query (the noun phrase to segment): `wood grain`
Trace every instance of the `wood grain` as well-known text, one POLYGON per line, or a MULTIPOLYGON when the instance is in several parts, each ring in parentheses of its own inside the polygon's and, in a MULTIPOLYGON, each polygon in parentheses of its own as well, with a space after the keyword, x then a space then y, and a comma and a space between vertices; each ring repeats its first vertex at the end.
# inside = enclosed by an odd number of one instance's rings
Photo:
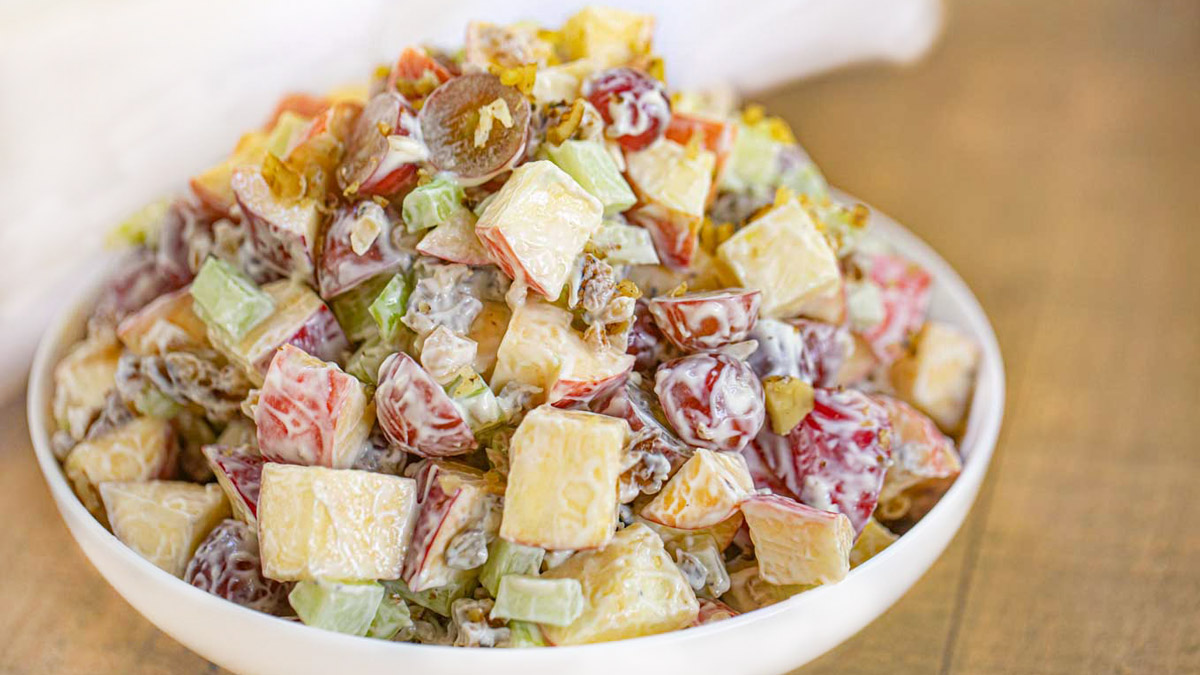
MULTIPOLYGON (((1200 408, 1200 67, 1200 3, 1188 0, 1095 1, 974 0, 949 4, 945 40, 926 61, 906 69, 867 67, 780 89, 761 100, 785 117, 834 183, 865 198, 917 231, 955 265, 980 298, 996 326, 1008 368, 1009 405, 997 455, 979 500, 963 530, 923 580, 876 623, 799 673, 1200 673, 1200 500, 1195 498, 1200 461, 1195 419, 1200 408)), ((38 475, 26 435, 22 405, 0 409, 0 512, 9 514, 0 538, 0 672, 21 674, 208 673, 220 671, 153 628, 110 590, 73 544, 38 475)))

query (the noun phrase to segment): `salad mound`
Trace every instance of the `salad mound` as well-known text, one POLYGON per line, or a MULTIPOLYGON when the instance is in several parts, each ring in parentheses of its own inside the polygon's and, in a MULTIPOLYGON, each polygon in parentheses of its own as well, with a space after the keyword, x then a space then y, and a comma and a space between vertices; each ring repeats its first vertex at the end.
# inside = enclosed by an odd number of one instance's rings
POLYGON ((839 203, 784 121, 718 93, 669 92, 651 41, 651 16, 592 7, 555 29, 471 22, 460 51, 409 46, 358 90, 285 96, 264 127, 246 132, 227 159, 191 179, 188 192, 148 206, 117 228, 130 251, 93 306, 86 333, 54 370, 54 449, 82 503, 126 545, 162 569, 233 603, 329 630, 385 640, 481 647, 572 645, 644 636, 722 620, 840 580, 907 530, 934 505, 961 470, 955 443, 970 401, 980 349, 957 328, 927 318, 932 276, 873 236, 865 206, 839 203))

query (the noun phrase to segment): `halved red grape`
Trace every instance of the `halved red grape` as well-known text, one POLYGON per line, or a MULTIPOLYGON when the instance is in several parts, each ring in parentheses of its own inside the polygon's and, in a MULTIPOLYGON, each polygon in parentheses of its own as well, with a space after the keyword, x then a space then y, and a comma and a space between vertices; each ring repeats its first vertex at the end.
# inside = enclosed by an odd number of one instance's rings
POLYGON ((634 355, 636 359, 634 369, 640 371, 653 370, 661 363, 674 357, 678 352, 665 338, 650 314, 648 302, 642 298, 636 302, 634 323, 630 331, 626 353, 634 355))
POLYGON ((671 115, 670 105, 661 82, 638 70, 626 67, 602 70, 594 74, 584 82, 582 92, 592 105, 599 111, 607 126, 605 135, 615 140, 626 150, 633 151, 644 149, 663 135, 670 121, 671 115))
POLYGON ((682 465, 692 453, 690 448, 681 441, 669 428, 661 405, 648 384, 639 384, 629 379, 607 396, 593 401, 590 407, 594 412, 623 419, 629 424, 630 431, 636 434, 646 429, 650 439, 640 449, 662 455, 671 465, 672 471, 682 465))
POLYGON ((317 272, 320 294, 323 298, 331 298, 347 291, 380 274, 393 271, 400 267, 404 254, 394 245, 391 235, 396 223, 390 214, 378 204, 372 201, 364 201, 338 209, 325 235, 322 252, 317 272), (355 239, 372 225, 377 225, 379 229, 367 249, 360 254, 355 252, 355 239))
POLYGON ((236 520, 228 519, 217 525, 198 547, 185 572, 184 579, 187 583, 239 605, 271 614, 284 614, 289 612, 287 597, 290 585, 266 578, 262 573, 258 542, 254 528, 236 520))
POLYGON ((765 399, 760 381, 747 364, 723 353, 702 353, 688 356, 663 364, 656 372, 655 389, 668 421, 682 439, 688 444, 713 450, 739 451, 757 435, 765 422, 765 399))
POLYGON ((440 385, 411 357, 401 351, 388 357, 380 367, 378 386, 375 393, 377 421, 384 434, 389 440, 422 457, 442 457, 464 454, 476 448, 478 444, 461 411, 440 385))
POLYGON ((857 533, 863 528, 876 507, 890 458, 892 440, 891 425, 887 409, 877 401, 856 390, 837 390, 817 388, 814 392, 814 409, 788 436, 779 436, 765 429, 755 440, 754 445, 765 463, 782 483, 805 504, 817 508, 834 509, 848 516, 857 533))
POLYGON ((453 78, 435 89, 425 101, 418 117, 423 137, 430 154, 429 160, 438 170, 454 172, 463 184, 477 185, 485 182, 513 165, 525 150, 530 119, 530 103, 516 88, 502 84, 497 76, 486 73, 472 73, 453 78), (478 130, 486 108, 498 100, 507 108, 508 118, 490 118, 490 130, 485 134, 478 130))
POLYGON ((411 136, 415 127, 415 113, 405 98, 396 92, 384 92, 376 95, 369 101, 357 121, 348 141, 348 151, 338 171, 339 184, 342 189, 363 195, 393 196, 415 182, 418 166, 416 162, 392 149, 388 139, 390 135, 411 136))
POLYGON ((760 291, 734 288, 672 296, 660 296, 649 301, 649 311, 664 335, 680 348, 690 351, 710 350, 744 340, 757 321, 762 295, 760 291))

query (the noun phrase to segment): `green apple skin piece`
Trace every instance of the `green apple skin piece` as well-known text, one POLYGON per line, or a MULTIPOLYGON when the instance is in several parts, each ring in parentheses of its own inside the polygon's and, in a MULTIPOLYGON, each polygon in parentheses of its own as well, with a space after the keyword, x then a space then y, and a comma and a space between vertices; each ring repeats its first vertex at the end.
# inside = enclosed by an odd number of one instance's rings
POLYGON ((403 199, 402 216, 408 232, 413 233, 432 228, 446 221, 462 204, 464 197, 463 188, 450 177, 439 175, 430 182, 415 188, 403 199))
POLYGON ((602 144, 596 141, 568 140, 557 146, 549 145, 545 149, 550 160, 574 179, 582 187, 602 203, 605 215, 611 215, 625 211, 636 203, 636 198, 631 188, 622 176, 617 163, 602 144))
POLYGON ((546 643, 543 635, 539 627, 535 624, 530 622, 515 620, 510 620, 507 625, 510 631, 510 638, 507 646, 511 648, 545 647, 546 643))
POLYGON ((365 636, 378 639, 389 640, 394 638, 400 631, 413 626, 410 609, 405 601, 399 595, 389 592, 385 592, 370 626, 365 636))
POLYGON ((451 607, 454 601, 468 596, 478 584, 478 569, 461 572, 449 585, 432 588, 419 592, 412 592, 402 580, 390 580, 382 582, 389 593, 395 593, 408 602, 418 605, 445 617, 450 617, 451 607))
POLYGON ((401 321, 406 312, 411 286, 406 277, 402 274, 398 273, 385 285, 368 307, 369 314, 374 318, 379 334, 385 342, 392 343, 405 327, 401 321))
POLYGON ((374 620, 384 596, 384 586, 375 582, 300 581, 288 595, 289 602, 303 623, 326 630, 358 636, 366 635, 374 620))
POLYGON ((508 575, 518 575, 533 576, 537 574, 545 555, 545 549, 513 543, 498 537, 489 545, 489 554, 480 576, 480 581, 494 599, 497 596, 502 578, 508 575))
POLYGON ((584 601, 581 583, 575 579, 544 579, 532 576, 510 575, 501 578, 495 603, 491 613, 491 618, 514 619, 555 626, 567 626, 582 614, 584 601))
POLYGON ((195 302, 195 312, 210 326, 215 326, 239 341, 253 328, 267 319, 274 311, 274 302, 271 297, 260 289, 247 277, 231 265, 219 259, 210 257, 204 263, 191 285, 191 293, 195 302))
POLYGON ((375 300, 390 282, 393 277, 389 274, 372 278, 330 300, 329 305, 347 337, 352 343, 369 339, 378 333, 378 328, 370 308, 375 300))

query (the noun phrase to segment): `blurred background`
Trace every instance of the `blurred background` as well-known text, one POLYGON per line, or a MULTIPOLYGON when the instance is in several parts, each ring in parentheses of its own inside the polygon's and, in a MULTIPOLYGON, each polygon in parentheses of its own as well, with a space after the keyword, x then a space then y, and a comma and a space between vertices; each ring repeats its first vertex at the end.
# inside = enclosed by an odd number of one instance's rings
MULTIPOLYGON (((1200 673, 1200 503, 1194 496, 1200 465, 1194 419, 1200 407, 1200 188, 1200 3, 1193 0, 965 0, 945 2, 941 37, 921 60, 907 65, 863 65, 810 76, 856 55, 907 61, 921 52, 938 24, 937 3, 911 3, 910 30, 885 49, 887 20, 846 25, 820 38, 796 29, 819 60, 788 62, 770 76, 781 83, 752 97, 788 120, 830 181, 909 225, 954 265, 978 296, 997 330, 1007 364, 1009 400, 1000 443, 981 496, 956 540, 920 583, 872 626, 799 673, 1200 673), (829 51, 865 42, 872 50, 829 58, 829 51)), ((71 541, 34 466, 20 400, 0 407, 0 509, 9 515, 0 552, 0 671, 23 673, 209 673, 218 671, 143 620, 104 583, 71 541)), ((659 3, 660 27, 670 26, 685 4, 659 3)), ((222 152, 223 147, 193 161, 198 167, 222 152)), ((8 315, 3 330, 14 336, 16 317, 8 315)), ((8 213, 4 224, 29 215, 8 213)))

